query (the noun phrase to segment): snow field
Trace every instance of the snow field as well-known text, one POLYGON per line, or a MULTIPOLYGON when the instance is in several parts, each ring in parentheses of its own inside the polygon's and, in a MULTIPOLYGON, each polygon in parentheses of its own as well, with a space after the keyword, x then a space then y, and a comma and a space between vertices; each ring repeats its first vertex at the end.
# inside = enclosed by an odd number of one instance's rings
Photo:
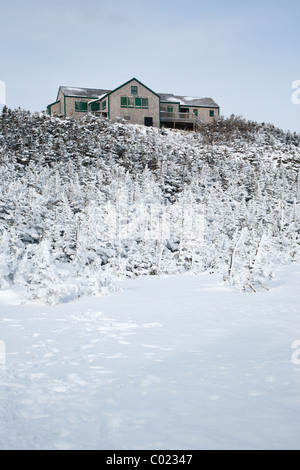
POLYGON ((300 366, 292 362, 292 343, 300 338, 299 305, 300 265, 295 263, 281 269, 277 283, 267 292, 246 294, 222 285, 220 276, 203 273, 197 276, 186 274, 166 277, 142 276, 133 280, 119 281, 121 291, 102 297, 89 297, 53 306, 22 304, 22 290, 17 288, 0 291, 0 339, 6 346, 6 362, 0 366, 0 449, 299 449, 300 411, 300 366))

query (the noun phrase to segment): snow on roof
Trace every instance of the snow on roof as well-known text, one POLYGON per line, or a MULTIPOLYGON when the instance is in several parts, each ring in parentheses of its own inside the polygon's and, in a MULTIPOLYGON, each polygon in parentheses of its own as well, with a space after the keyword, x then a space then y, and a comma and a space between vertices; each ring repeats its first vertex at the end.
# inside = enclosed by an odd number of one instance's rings
POLYGON ((60 87, 64 95, 69 96, 87 97, 90 98, 98 99, 111 91, 111 90, 98 89, 88 88, 84 88, 72 87, 62 86, 60 87))
MULTIPOLYGON (((211 98, 203 97, 182 96, 170 94, 162 93, 158 94, 163 102, 178 102, 180 105, 204 107, 219 107, 211 98)), ((112 90, 101 89, 85 88, 74 87, 60 86, 61 89, 64 95, 69 96, 75 96, 87 98, 100 99, 106 94, 111 92, 112 90)))
POLYGON ((180 103, 181 104, 186 104, 178 97, 176 97, 173 95, 169 96, 164 100, 168 101, 173 102, 175 101, 180 103))
POLYGON ((170 94, 159 94, 160 98, 161 96, 161 101, 166 102, 178 102, 182 105, 190 106, 205 107, 218 107, 217 103, 215 103, 213 99, 205 97, 200 97, 182 96, 170 94))
POLYGON ((94 102, 96 102, 103 98, 106 94, 107 93, 103 94, 98 97, 94 99, 89 101, 88 104, 90 104, 94 102))
POLYGON ((203 99, 203 97, 199 97, 185 96, 184 99, 186 101, 193 101, 201 99, 203 99))

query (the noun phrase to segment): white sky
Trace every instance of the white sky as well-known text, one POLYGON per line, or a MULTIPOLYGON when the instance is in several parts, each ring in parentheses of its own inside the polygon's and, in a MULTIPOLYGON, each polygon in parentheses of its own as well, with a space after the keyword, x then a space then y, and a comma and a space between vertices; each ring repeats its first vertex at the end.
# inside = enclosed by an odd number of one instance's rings
POLYGON ((47 105, 55 100, 59 85, 113 89, 134 76, 156 92, 211 97, 218 103, 224 116, 235 114, 260 122, 271 122, 285 130, 300 132, 300 105, 292 104, 292 82, 300 79, 300 0, 215 0, 211 2, 200 0, 150 0, 84 0, 0 0, 0 79, 6 83, 6 104, 12 108, 19 107, 35 111, 45 109, 47 105))

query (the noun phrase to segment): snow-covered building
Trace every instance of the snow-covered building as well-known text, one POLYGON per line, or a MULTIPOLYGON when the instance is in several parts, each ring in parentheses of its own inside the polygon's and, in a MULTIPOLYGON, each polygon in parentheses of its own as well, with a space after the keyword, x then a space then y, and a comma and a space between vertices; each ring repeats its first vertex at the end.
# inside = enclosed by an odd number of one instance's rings
POLYGON ((47 106, 48 114, 57 116, 79 118, 89 113, 97 114, 109 119, 122 118, 134 124, 141 124, 146 126, 184 128, 195 129, 202 123, 208 123, 218 118, 220 111, 218 104, 212 98, 203 98, 160 93, 155 92, 135 78, 132 79, 113 90, 70 87, 63 86, 59 88, 56 101, 47 106))

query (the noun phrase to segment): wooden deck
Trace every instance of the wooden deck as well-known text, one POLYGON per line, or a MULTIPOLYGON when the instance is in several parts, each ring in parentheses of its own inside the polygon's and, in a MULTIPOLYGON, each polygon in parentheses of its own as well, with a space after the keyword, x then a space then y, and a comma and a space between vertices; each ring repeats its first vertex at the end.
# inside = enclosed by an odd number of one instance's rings
POLYGON ((199 127, 202 122, 194 113, 181 113, 161 111, 161 123, 169 126, 175 128, 177 127, 184 128, 184 127, 191 128, 194 130, 198 127, 199 127))

